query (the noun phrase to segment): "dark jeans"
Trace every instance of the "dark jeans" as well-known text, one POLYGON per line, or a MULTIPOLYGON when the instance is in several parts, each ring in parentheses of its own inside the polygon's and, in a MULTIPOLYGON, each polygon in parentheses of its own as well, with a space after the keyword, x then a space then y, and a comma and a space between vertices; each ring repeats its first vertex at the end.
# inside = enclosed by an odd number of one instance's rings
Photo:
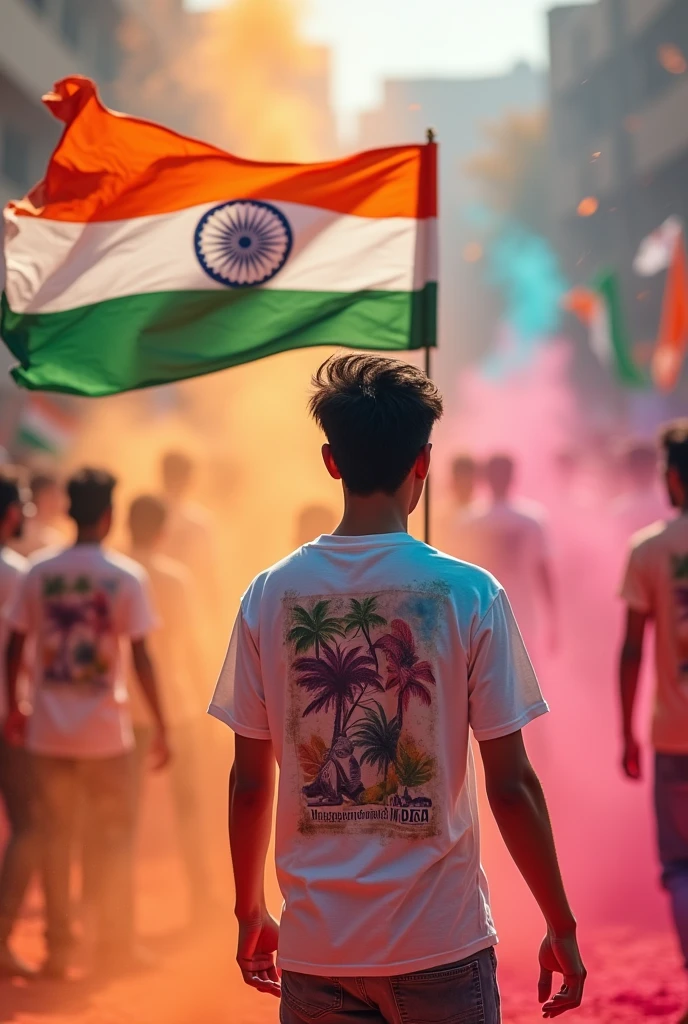
POLYGON ((662 881, 670 896, 674 920, 685 962, 688 968, 688 755, 674 755, 657 753, 655 767, 655 802, 659 851, 662 868, 662 881))
POLYGON ((89 885, 97 917, 97 941, 102 954, 127 954, 133 941, 133 846, 135 815, 134 804, 134 754, 125 754, 114 758, 94 759, 71 759, 36 755, 35 762, 41 805, 47 931, 46 936, 49 952, 57 952, 68 947, 72 940, 70 888, 71 861, 79 830, 79 812, 83 807, 86 817, 86 827, 93 840, 92 852, 93 862, 89 885))
POLYGON ((388 977, 319 977, 286 971, 282 975, 281 1024, 309 1024, 315 1020, 320 1024, 497 1024, 501 1021, 500 1000, 496 976, 496 956, 492 947, 458 962, 411 974, 388 977))
POLYGON ((36 790, 33 759, 25 749, 9 745, 0 734, 0 797, 4 806, 9 827, 9 835, 0 867, 0 944, 7 941, 20 910, 30 881, 38 865, 39 840, 37 826, 36 790))

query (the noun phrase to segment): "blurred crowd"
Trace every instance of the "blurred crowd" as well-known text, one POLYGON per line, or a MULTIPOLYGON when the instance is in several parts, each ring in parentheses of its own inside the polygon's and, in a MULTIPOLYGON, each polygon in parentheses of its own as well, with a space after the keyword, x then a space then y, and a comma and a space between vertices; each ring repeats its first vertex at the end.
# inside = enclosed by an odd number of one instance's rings
MULTIPOLYGON (((191 923, 205 921, 215 908, 215 885, 208 853, 204 780, 213 769, 215 735, 204 711, 226 640, 226 609, 213 519, 209 511, 193 502, 195 464, 185 453, 171 450, 161 460, 158 482, 119 513, 127 528, 116 552, 110 540, 117 497, 116 480, 104 470, 82 469, 65 481, 45 467, 33 472, 6 465, 0 471, 0 677, 0 795, 8 825, 0 873, 0 976, 69 976, 76 942, 88 945, 95 969, 125 971, 147 958, 135 936, 134 865, 138 819, 149 768, 165 769, 178 829, 178 853, 187 883, 191 923), (12 935, 32 883, 43 889, 47 957, 41 966, 23 963, 12 950, 12 935)), ((589 615, 589 636, 608 626, 630 536, 669 512, 659 484, 655 445, 630 442, 605 459, 596 451, 563 451, 550 468, 548 500, 540 504, 520 496, 518 462, 506 452, 479 461, 469 454, 456 454, 432 541, 452 555, 484 566, 504 584, 536 666, 567 647, 574 672, 586 672, 586 651, 566 633, 589 615)), ((293 527, 295 547, 336 528, 337 516, 332 507, 304 505, 293 527)))

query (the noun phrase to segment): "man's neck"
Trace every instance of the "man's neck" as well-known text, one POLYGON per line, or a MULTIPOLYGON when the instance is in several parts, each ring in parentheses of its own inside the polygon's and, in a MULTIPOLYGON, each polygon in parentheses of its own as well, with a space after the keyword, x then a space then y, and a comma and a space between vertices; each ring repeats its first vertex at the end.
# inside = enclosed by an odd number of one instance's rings
POLYGON ((342 519, 334 534, 338 536, 364 536, 408 532, 408 513, 404 511, 393 497, 381 494, 376 494, 369 497, 345 496, 345 507, 342 519))
POLYGON ((102 538, 92 530, 85 528, 78 529, 75 542, 75 546, 96 546, 100 547, 102 544, 102 538))

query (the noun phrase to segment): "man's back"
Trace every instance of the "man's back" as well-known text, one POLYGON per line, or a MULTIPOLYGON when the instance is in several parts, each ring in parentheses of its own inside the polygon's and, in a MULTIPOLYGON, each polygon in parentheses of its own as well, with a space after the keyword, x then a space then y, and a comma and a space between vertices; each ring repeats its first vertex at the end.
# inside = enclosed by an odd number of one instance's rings
POLYGON ((536 630, 536 601, 534 595, 540 590, 536 574, 547 556, 547 541, 541 511, 534 503, 514 500, 493 503, 478 509, 471 518, 470 529, 479 564, 497 577, 507 593, 522 632, 529 640, 536 630))
MULTIPOLYGON (((149 646, 159 679, 160 695, 167 724, 171 727, 190 721, 203 713, 205 702, 201 697, 199 680, 203 678, 203 663, 199 646, 196 620, 197 610, 193 605, 191 576, 183 565, 166 556, 134 549, 131 556, 142 565, 148 575, 153 603, 159 619, 158 628, 150 635, 149 646)), ((149 721, 151 716, 134 681, 130 688, 134 721, 149 721)))
POLYGON ((35 752, 52 756, 95 757, 115 756, 132 745, 131 730, 126 708, 127 694, 123 675, 120 646, 123 638, 142 639, 154 625, 144 588, 145 574, 133 561, 102 549, 96 544, 81 544, 34 562, 24 580, 10 614, 11 628, 36 639, 34 666, 34 711, 29 724, 28 745, 35 752))
POLYGON ((655 619, 656 668, 657 682, 653 735, 656 748, 664 753, 688 753, 688 514, 684 513, 671 521, 658 523, 639 533, 633 540, 631 554, 622 594, 628 605, 634 610, 655 619))
POLYGON ((469 749, 469 724, 480 741, 512 733, 546 710, 503 589, 486 572, 443 555, 401 532, 371 536, 327 536, 302 548, 254 581, 246 595, 211 711, 245 737, 270 739, 281 767, 276 850, 279 879, 285 898, 280 944, 281 967, 312 974, 391 975, 449 962, 491 945, 495 939, 480 862, 474 768, 469 749))

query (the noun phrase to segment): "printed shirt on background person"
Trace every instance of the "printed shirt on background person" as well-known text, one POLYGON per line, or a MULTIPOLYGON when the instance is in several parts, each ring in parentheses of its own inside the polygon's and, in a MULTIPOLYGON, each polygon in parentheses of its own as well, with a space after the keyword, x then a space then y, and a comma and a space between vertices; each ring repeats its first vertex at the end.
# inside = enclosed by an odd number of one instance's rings
POLYGON ((36 754, 73 758, 109 757, 119 755, 134 746, 121 646, 124 640, 143 639, 157 624, 147 593, 146 572, 130 560, 91 544, 82 544, 35 561, 22 581, 9 615, 10 628, 27 635, 29 642, 36 641, 33 663, 33 710, 27 731, 27 748, 36 754))
MULTIPOLYGON (((158 628, 149 635, 149 648, 156 671, 165 722, 169 728, 181 726, 200 717, 204 713, 207 700, 207 678, 197 622, 198 611, 195 602, 191 575, 180 563, 157 553, 144 552, 134 548, 131 552, 131 558, 145 569, 149 580, 151 597, 158 619, 158 628)), ((152 717, 133 671, 130 667, 129 688, 132 717, 135 725, 152 725, 152 717)))
POLYGON ((7 617, 23 577, 27 571, 28 565, 25 559, 7 546, 2 546, 0 550, 0 725, 7 716, 7 704, 8 698, 5 674, 5 653, 8 636, 7 617))
POLYGON ((538 573, 543 563, 548 560, 549 554, 544 511, 535 503, 516 500, 485 505, 476 510, 471 519, 470 530, 471 541, 475 548, 477 563, 495 576, 505 589, 528 649, 536 648, 538 635, 538 595, 542 592, 538 573))
POLYGON ((469 741, 469 724, 479 741, 510 735, 547 710, 503 588, 488 573, 440 553, 404 533, 363 537, 323 536, 255 579, 243 598, 226 659, 209 711, 243 736, 271 740, 280 769, 276 833, 276 868, 285 903, 281 924, 279 963, 282 968, 317 975, 392 975, 416 971, 461 959, 497 942, 480 860, 475 772, 469 741))
POLYGON ((655 623, 655 654, 656 686, 652 732, 652 741, 656 750, 663 753, 688 754, 688 514, 684 514, 666 523, 658 523, 636 535, 633 540, 621 596, 630 608, 653 618, 655 623))

